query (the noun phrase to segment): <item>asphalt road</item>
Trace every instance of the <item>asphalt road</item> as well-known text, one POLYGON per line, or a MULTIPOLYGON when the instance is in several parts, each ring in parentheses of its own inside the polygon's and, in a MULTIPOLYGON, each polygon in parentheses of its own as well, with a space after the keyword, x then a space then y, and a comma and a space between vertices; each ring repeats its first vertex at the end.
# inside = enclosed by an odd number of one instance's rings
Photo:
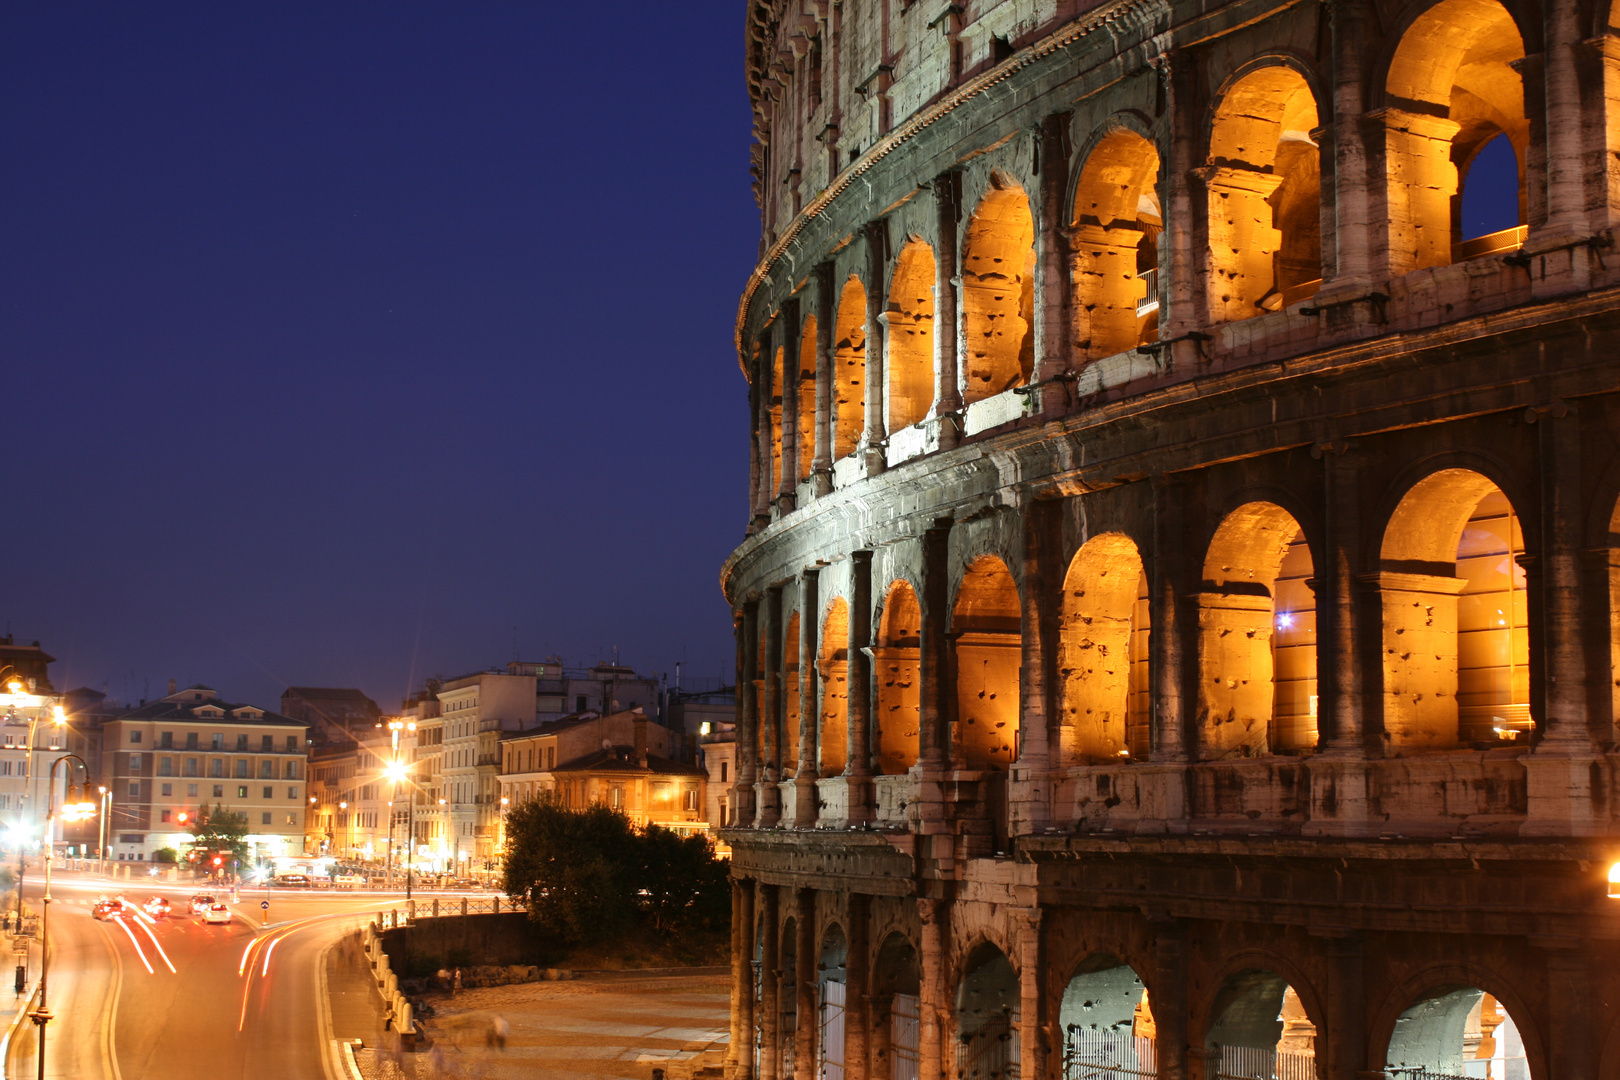
MULTIPOLYGON (((209 925, 186 913, 186 900, 199 889, 193 885, 150 885, 59 873, 53 881, 50 915, 51 961, 47 986, 50 1012, 45 1076, 81 1080, 343 1080, 328 1057, 332 1037, 323 993, 325 950, 370 912, 403 905, 398 894, 347 894, 304 890, 243 890, 231 925, 209 925), (134 916, 103 922, 92 918, 92 905, 104 893, 139 903, 156 894, 171 899, 172 916, 160 919, 134 916), (260 902, 270 900, 268 928, 260 902)), ((31 1023, 18 1026, 7 1052, 8 1077, 34 1077, 36 1048, 31 1023)), ((43 893, 42 882, 28 881, 27 897, 36 910, 43 893)), ((20 1002, 7 993, 2 1000, 7 1022, 20 1002)))

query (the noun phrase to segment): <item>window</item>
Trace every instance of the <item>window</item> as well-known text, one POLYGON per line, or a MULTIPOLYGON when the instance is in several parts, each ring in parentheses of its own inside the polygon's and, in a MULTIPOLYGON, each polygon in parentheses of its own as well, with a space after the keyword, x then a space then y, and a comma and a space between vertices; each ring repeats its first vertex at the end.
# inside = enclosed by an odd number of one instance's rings
POLYGON ((719 778, 721 783, 726 783, 728 780, 728 762, 722 761, 720 764, 720 774, 719 778))
POLYGON ((172 796, 173 785, 170 783, 161 784, 161 794, 166 797, 172 796))
POLYGON ((0 762, 0 775, 11 775, 12 771, 12 763, 8 759, 7 761, 0 762))
POLYGON ((137 782, 133 782, 128 785, 128 797, 132 799, 139 799, 140 795, 140 784, 137 782))
POLYGON ((185 749, 192 750, 198 749, 199 745, 198 740, 198 733, 194 732, 187 732, 186 736, 185 749))
POLYGON ((187 784, 187 796, 193 798, 197 797, 199 792, 197 784, 187 784))
POLYGON ((247 785, 238 785, 237 790, 238 794, 237 798, 246 798, 247 796, 248 789, 247 785))
POLYGON ((688 811, 696 811, 698 808, 698 793, 696 787, 688 786, 685 791, 685 809, 688 811))
POLYGON ((586 695, 577 695, 576 700, 576 712, 581 713, 587 710, 587 699, 586 695))
POLYGON ((209 775, 212 777, 222 777, 226 775, 224 759, 214 758, 210 764, 210 771, 209 775))
POLYGON ((261 821, 263 825, 268 825, 272 824, 272 814, 269 812, 264 812, 261 816, 261 821))
POLYGON ((553 768, 555 764, 555 747, 548 747, 546 750, 546 768, 549 769, 553 768))
POLYGON ((274 777, 274 762, 268 759, 260 761, 260 766, 259 775, 261 779, 269 779, 274 777))
POLYGON ((296 825, 297 821, 295 813, 288 813, 286 816, 286 823, 289 825, 296 825))
POLYGON ((224 734, 216 732, 212 734, 212 748, 215 750, 222 750, 224 747, 224 734))
POLYGON ((161 823, 171 823, 171 811, 167 809, 161 810, 161 823))
POLYGON ((624 789, 622 785, 614 785, 611 790, 610 806, 614 809, 621 810, 624 808, 624 789))
POLYGON ((287 796, 289 800, 299 798, 298 788, 295 786, 289 786, 287 789, 287 796))
POLYGON ((250 762, 246 759, 237 759, 235 763, 235 774, 236 778, 246 778, 249 774, 249 770, 250 762))
POLYGON ((239 752, 246 752, 248 749, 248 735, 244 733, 237 734, 235 749, 239 752))
POLYGON ((131 731, 129 740, 131 744, 139 744, 142 742, 143 734, 141 731, 131 731))
POLYGON ((173 745, 173 731, 165 731, 160 734, 160 748, 165 749, 170 749, 173 745))
POLYGON ((291 753, 295 753, 299 751, 298 740, 298 736, 289 734, 286 738, 286 752, 291 753))
POLYGON ((262 788, 262 798, 267 799, 273 798, 273 787, 267 785, 262 788))
POLYGON ((131 753, 129 756, 129 768, 132 773, 138 773, 142 770, 143 764, 143 755, 139 753, 131 753))
POLYGON ((6 734, 4 737, 4 745, 8 746, 12 746, 14 736, 10 734, 6 734))
POLYGON ((173 759, 169 757, 162 757, 159 762, 159 775, 164 776, 169 776, 173 775, 173 759))
MULTIPOLYGON (((224 785, 217 785, 212 785, 213 798, 222 798, 224 791, 224 785)), ((193 795, 195 792, 195 785, 191 785, 193 795)))
POLYGON ((267 734, 262 736, 261 743, 261 752, 268 753, 274 752, 272 735, 267 734))
POLYGON ((287 761, 285 769, 285 779, 297 779, 299 774, 298 763, 293 761, 287 761))

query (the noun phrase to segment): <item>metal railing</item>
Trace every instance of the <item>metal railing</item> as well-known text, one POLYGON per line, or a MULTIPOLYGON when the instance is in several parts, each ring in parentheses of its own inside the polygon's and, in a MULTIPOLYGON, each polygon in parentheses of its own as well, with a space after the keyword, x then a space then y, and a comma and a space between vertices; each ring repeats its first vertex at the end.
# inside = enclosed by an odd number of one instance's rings
POLYGON ((1016 1034, 1009 1016, 1004 1014, 988 1019, 976 1032, 960 1037, 957 1048, 957 1077, 961 1080, 1016 1080, 1019 1076, 1019 1058, 1016 1034))
POLYGON ((1157 1077, 1155 1039, 1133 1035, 1129 1030, 1094 1029, 1071 1026, 1066 1035, 1063 1074, 1065 1080, 1128 1080, 1157 1077))
POLYGON ((1423 1067, 1386 1067, 1383 1074, 1391 1080, 1434 1080, 1470 1080, 1465 1074, 1436 1072, 1423 1067))
POLYGON ((1269 1049, 1227 1046, 1217 1046, 1218 1058, 1213 1080, 1317 1080, 1315 1055, 1280 1052, 1269 1049))

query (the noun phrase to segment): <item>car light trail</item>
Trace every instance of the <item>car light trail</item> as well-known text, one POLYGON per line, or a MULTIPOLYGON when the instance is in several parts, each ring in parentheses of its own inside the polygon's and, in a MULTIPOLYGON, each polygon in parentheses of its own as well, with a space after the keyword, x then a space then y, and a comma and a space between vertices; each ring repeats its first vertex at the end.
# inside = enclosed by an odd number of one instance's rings
POLYGON ((155 974, 155 970, 146 957, 133 933, 122 917, 114 917, 116 921, 128 936, 137 954, 149 973, 155 974))
POLYGON ((143 924, 142 929, 151 940, 164 962, 171 972, 177 974, 177 970, 172 963, 166 952, 158 941, 152 929, 143 924))
POLYGON ((278 935, 270 941, 269 945, 265 951, 262 971, 261 976, 267 976, 271 957, 276 946, 284 935, 278 935))
POLYGON ((256 937, 249 941, 243 952, 239 965, 238 972, 239 976, 243 975, 250 963, 249 956, 262 940, 256 937))

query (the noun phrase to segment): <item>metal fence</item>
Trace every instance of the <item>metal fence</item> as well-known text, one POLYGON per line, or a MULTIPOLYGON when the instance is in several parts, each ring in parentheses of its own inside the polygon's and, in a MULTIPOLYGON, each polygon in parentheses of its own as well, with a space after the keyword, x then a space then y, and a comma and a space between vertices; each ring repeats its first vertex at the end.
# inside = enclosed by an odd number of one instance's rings
POLYGON ((1220 1046, 1215 1080, 1317 1080, 1315 1055, 1278 1052, 1273 1050, 1247 1047, 1220 1046))
POLYGON ((960 1037, 957 1048, 957 1076, 962 1080, 1016 1080, 1019 1076, 1018 1043, 1015 1030, 1008 1015, 1002 1014, 991 1018, 971 1034, 960 1037))
POLYGON ((1065 1041, 1064 1080, 1133 1080, 1157 1077, 1156 1050, 1154 1038, 1135 1036, 1129 1031, 1074 1027, 1068 1030, 1065 1041))
POLYGON ((1465 1074, 1436 1072, 1422 1067, 1386 1067, 1384 1074, 1392 1080, 1470 1080, 1465 1074))

